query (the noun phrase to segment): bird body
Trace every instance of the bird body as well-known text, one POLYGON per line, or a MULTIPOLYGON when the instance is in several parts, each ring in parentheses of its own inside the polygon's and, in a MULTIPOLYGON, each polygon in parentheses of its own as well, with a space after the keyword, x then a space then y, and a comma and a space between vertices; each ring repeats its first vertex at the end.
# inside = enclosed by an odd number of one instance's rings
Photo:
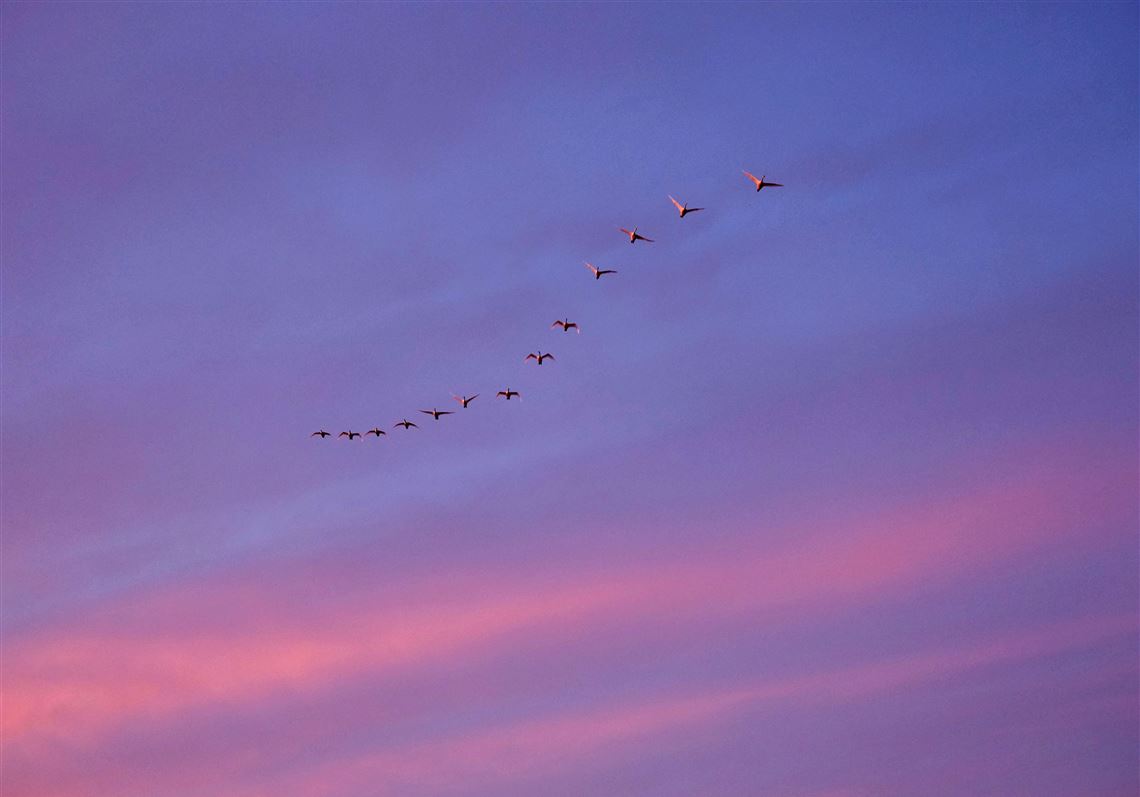
POLYGON ((427 414, 432 416, 434 420, 438 421, 440 416, 454 413, 450 411, 440 411, 434 408, 431 410, 420 410, 421 413, 427 414))
POLYGON ((496 396, 501 396, 505 397, 508 401, 514 396, 519 396, 521 401, 521 394, 517 391, 513 391, 508 388, 506 390, 502 390, 497 393, 496 396))
POLYGON ((363 436, 359 433, 348 431, 342 431, 337 437, 347 437, 350 441, 358 437, 363 436))
POLYGON ((540 351, 536 353, 530 353, 524 358, 524 362, 534 359, 538 365, 542 365, 545 359, 549 359, 553 360, 554 356, 549 353, 543 353, 540 351))
POLYGON ((696 212, 705 209, 703 208, 689 208, 687 203, 683 204, 679 202, 669 194, 669 199, 679 212, 679 217, 682 218, 688 213, 696 212))
POLYGON ((596 280, 599 280, 602 275, 609 274, 615 274, 618 272, 613 269, 599 269, 589 262, 585 262, 584 265, 593 273, 596 280))
POLYGON ((633 244, 640 240, 647 242, 654 242, 653 240, 641 235, 637 232, 637 228, 636 226, 631 230, 624 228, 619 228, 619 230, 626 234, 629 238, 630 243, 633 244))
POLYGON ((551 328, 560 327, 562 328, 564 332, 568 332, 572 327, 580 335, 580 326, 575 322, 570 322, 568 318, 564 320, 557 320, 552 323, 551 328))
POLYGON ((385 431, 381 430, 377 427, 374 428, 366 432, 365 435, 375 435, 378 440, 381 435, 386 435, 385 431))
POLYGON ((319 436, 323 439, 331 435, 330 433, 322 429, 322 430, 313 433, 309 436, 319 436))
POLYGON ((407 430, 411 428, 419 428, 418 425, 405 419, 401 420, 403 421, 396 423, 393 428, 397 427, 402 426, 407 430))
POLYGON ((747 171, 742 172, 755 184, 757 193, 765 187, 783 187, 783 184, 774 183, 766 181, 763 175, 759 179, 747 171))

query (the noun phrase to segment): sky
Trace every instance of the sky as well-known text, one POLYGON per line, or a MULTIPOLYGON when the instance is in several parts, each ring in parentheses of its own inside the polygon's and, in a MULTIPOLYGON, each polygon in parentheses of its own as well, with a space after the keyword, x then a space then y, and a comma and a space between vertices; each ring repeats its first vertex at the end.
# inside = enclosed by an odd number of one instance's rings
POLYGON ((0 8, 2 341, 3 794, 7 797, 302 797, 596 795, 825 797, 1135 795, 1138 784, 1138 119, 1138 4, 641 4, 7 3, 0 8), (756 194, 742 169, 786 185, 756 194), (655 243, 630 245, 616 228, 636 226, 655 243), (706 209, 680 220, 667 195, 706 209), (580 336, 548 327, 565 316, 581 324, 580 336), (556 354, 540 368, 522 358, 536 349, 556 354), (379 425, 385 438, 337 439, 379 425), (619 273, 595 282, 586 260, 619 273), (450 394, 481 394, 462 410, 450 394), (418 410, 455 410, 436 422, 418 410), (523 401, 493 398, 509 385, 523 401))

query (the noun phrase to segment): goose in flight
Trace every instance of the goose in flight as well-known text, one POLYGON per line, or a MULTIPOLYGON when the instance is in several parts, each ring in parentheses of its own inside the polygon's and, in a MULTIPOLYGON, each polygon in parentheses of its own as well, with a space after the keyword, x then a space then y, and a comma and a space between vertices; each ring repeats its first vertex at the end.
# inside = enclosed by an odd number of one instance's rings
POLYGON ((544 360, 548 359, 553 360, 555 359, 553 355, 549 353, 543 353, 540 351, 537 353, 530 353, 524 358, 524 362, 534 359, 538 365, 542 364, 544 360))
POLYGON ((756 191, 758 192, 765 187, 783 187, 783 184, 774 183, 765 181, 763 174, 760 178, 756 178, 753 174, 745 170, 743 173, 756 185, 756 191))
POLYGON ((386 435, 385 431, 381 430, 377 427, 374 428, 366 432, 365 435, 375 435, 378 440, 381 435, 386 435))
POLYGON ((634 244, 638 239, 647 242, 654 242, 654 240, 641 235, 637 232, 637 228, 636 226, 631 230, 624 228, 619 228, 619 230, 626 234, 629 238, 631 244, 634 244))
POLYGON ((681 219, 688 213, 696 212, 705 209, 703 208, 688 208, 687 203, 683 204, 677 201, 673 196, 669 195, 669 199, 678 211, 681 219))
POLYGON ((613 269, 599 269, 589 262, 585 262, 585 266, 593 273, 596 280, 600 279, 601 276, 607 274, 616 274, 617 271, 613 269))
POLYGON ((477 398, 479 394, 475 394, 469 397, 467 396, 460 396, 452 394, 453 399, 457 401, 461 404, 463 408, 467 408, 470 402, 477 398))
POLYGON ((505 397, 508 401, 514 396, 521 397, 520 393, 507 388, 506 390, 502 390, 497 393, 496 396, 501 396, 505 397))
POLYGON ((454 413, 450 411, 440 411, 434 408, 431 410, 420 410, 421 413, 428 414, 432 416, 434 420, 438 421, 440 416, 454 413))
POLYGON ((322 430, 314 432, 309 436, 320 436, 322 439, 331 435, 330 433, 322 429, 322 430))
POLYGON ((551 328, 561 327, 565 333, 571 330, 569 329, 573 329, 580 335, 580 326, 575 322, 570 322, 568 318, 564 320, 557 320, 552 323, 551 328))
POLYGON ((405 419, 401 420, 403 421, 396 423, 393 428, 397 427, 402 426, 407 430, 411 428, 419 428, 418 425, 405 419))
POLYGON ((350 441, 357 437, 362 437, 361 433, 358 433, 350 431, 342 431, 337 437, 347 437, 350 441))

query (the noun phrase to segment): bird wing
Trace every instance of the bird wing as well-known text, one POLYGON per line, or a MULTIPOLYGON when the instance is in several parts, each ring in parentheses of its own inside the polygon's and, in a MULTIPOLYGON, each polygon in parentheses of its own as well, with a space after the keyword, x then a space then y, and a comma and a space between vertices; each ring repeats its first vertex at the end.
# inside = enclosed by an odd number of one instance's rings
POLYGON ((742 172, 755 184, 759 185, 761 181, 757 178, 751 173, 746 170, 742 172))
POLYGON ((473 400, 479 396, 479 394, 475 394, 470 397, 466 400, 469 402, 473 400))
POLYGON ((555 360, 555 359, 554 355, 548 353, 548 354, 543 355, 543 359, 548 359, 555 360))
POLYGON ((584 266, 588 268, 592 272, 596 274, 598 270, 593 264, 584 261, 584 266))
POLYGON ((454 414, 453 411, 440 411, 435 414, 437 415, 441 415, 454 414))
POLYGON ((597 273, 601 275, 608 274, 616 274, 618 271, 611 269, 606 269, 602 270, 599 270, 597 273))
POLYGON ((705 208, 689 208, 688 207, 687 212, 692 213, 690 212, 695 212, 703 210, 705 208))
POLYGON ((566 325, 562 320, 561 322, 561 320, 557 320, 551 324, 551 328, 562 326, 564 329, 566 325))
POLYGON ((524 362, 531 359, 539 359, 539 357, 533 353, 529 353, 524 359, 524 362))
POLYGON ((634 231, 629 230, 625 228, 620 228, 618 229, 627 235, 635 235, 634 231))
POLYGON ((341 432, 338 436, 338 438, 341 437, 348 436, 348 432, 341 432))
POLYGON ((646 237, 639 234, 635 234, 635 238, 648 242, 654 242, 654 239, 649 239, 646 237))
POLYGON ((453 399, 462 404, 464 403, 464 399, 461 397, 454 394, 451 394, 453 399))
POLYGON ((770 182, 765 182, 764 185, 766 187, 784 187, 783 184, 774 183, 770 182))
POLYGON ((680 211, 684 210, 684 206, 680 203, 673 197, 669 194, 669 198, 673 205, 680 211))
POLYGON ((434 414, 432 410, 420 410, 421 413, 432 415, 434 414))

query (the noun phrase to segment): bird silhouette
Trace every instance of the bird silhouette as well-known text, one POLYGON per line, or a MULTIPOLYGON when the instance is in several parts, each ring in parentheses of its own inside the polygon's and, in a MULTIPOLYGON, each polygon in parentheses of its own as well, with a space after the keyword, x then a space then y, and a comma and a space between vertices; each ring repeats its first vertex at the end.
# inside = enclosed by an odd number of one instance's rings
POLYGON ((537 353, 530 353, 524 358, 524 362, 534 359, 538 365, 542 365, 543 361, 547 359, 555 359, 553 355, 549 353, 544 354, 540 351, 537 353))
POLYGON ((499 391, 495 396, 501 396, 505 397, 508 401, 514 396, 519 396, 521 401, 521 394, 517 391, 513 391, 508 388, 505 390, 499 391))
POLYGON ((688 213, 696 212, 705 209, 703 208, 689 208, 687 204, 682 204, 669 194, 669 198, 672 203, 677 209, 679 213, 679 217, 682 218, 688 213))
POLYGON ((463 408, 467 408, 470 402, 477 398, 479 394, 475 394, 469 397, 467 396, 460 396, 452 394, 453 399, 457 401, 461 404, 463 408))
POLYGON ((349 437, 350 441, 357 437, 363 436, 359 433, 348 431, 342 431, 337 437, 349 437))
POLYGON ((765 177, 762 175, 759 179, 747 171, 742 172, 755 184, 757 193, 765 187, 783 187, 783 184, 774 183, 765 181, 765 177))
POLYGON ((403 426, 407 430, 411 428, 419 428, 418 425, 405 419, 401 420, 403 421, 396 423, 393 428, 400 426, 403 426))
POLYGON ((421 413, 427 414, 432 416, 434 420, 438 421, 440 416, 454 413, 450 411, 440 411, 434 408, 431 410, 420 410, 421 413))
POLYGON ((331 435, 330 433, 322 429, 322 430, 313 433, 309 436, 320 436, 322 439, 331 435))
POLYGON ((374 428, 366 432, 365 435, 375 435, 378 440, 381 435, 386 435, 385 431, 381 430, 377 427, 374 428))
POLYGON ((599 269, 589 262, 585 262, 584 265, 593 273, 596 280, 600 279, 600 277, 606 274, 615 274, 618 272, 613 269, 599 269))
POLYGON ((654 242, 654 240, 641 235, 637 231, 637 226, 631 230, 624 228, 619 228, 619 230, 626 234, 629 238, 630 243, 634 244, 638 239, 647 242, 654 242))
POLYGON ((570 322, 568 318, 564 320, 556 320, 551 324, 551 328, 560 327, 566 332, 573 328, 580 335, 580 326, 575 322, 570 322))

